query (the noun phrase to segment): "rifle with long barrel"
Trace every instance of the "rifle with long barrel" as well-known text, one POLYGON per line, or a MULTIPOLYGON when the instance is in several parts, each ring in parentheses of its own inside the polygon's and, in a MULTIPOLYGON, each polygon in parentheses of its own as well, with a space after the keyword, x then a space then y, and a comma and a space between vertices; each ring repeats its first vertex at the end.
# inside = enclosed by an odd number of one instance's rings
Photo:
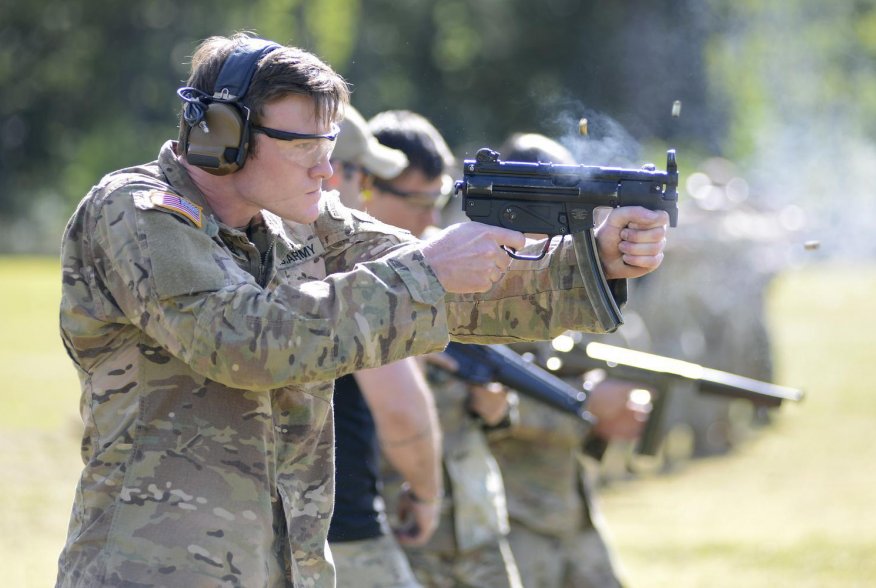
POLYGON ((654 165, 647 164, 640 169, 545 163, 502 161, 498 152, 482 147, 473 160, 463 161, 463 178, 455 184, 455 192, 462 195, 462 209, 471 220, 527 233, 546 234, 548 238, 540 255, 525 256, 507 248, 506 252, 515 259, 536 260, 543 258, 549 249, 551 237, 571 235, 584 285, 591 299, 603 301, 597 318, 605 331, 613 331, 624 321, 605 278, 597 254, 593 230, 595 209, 601 207, 641 206, 653 210, 663 210, 668 213, 671 227, 678 223, 678 170, 675 150, 668 150, 666 171, 658 171, 654 165))
POLYGON ((562 366, 554 372, 563 375, 581 374, 594 369, 603 369, 608 376, 642 383, 657 389, 658 395, 637 447, 637 453, 645 455, 656 455, 662 439, 662 413, 666 403, 666 392, 674 381, 689 381, 701 393, 748 400, 757 406, 778 407, 785 401, 800 402, 805 394, 799 389, 762 381, 673 358, 592 341, 584 345, 575 345, 573 353, 562 353, 562 366))
POLYGON ((455 376, 467 382, 482 385, 492 382, 498 382, 526 396, 590 423, 594 422, 593 416, 585 409, 586 395, 583 389, 577 389, 544 369, 523 359, 520 354, 503 345, 494 345, 466 344, 451 342, 444 351, 456 364, 455 376))

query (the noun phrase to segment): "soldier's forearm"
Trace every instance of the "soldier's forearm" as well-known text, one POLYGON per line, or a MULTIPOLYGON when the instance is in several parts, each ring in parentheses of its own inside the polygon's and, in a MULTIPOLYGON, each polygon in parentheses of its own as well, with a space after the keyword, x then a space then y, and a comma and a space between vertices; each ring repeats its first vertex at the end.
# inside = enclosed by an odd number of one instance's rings
POLYGON ((382 449, 388 461, 403 475, 416 495, 428 500, 442 493, 441 458, 441 434, 432 394, 413 357, 378 368, 357 372, 355 376, 374 418, 382 449))

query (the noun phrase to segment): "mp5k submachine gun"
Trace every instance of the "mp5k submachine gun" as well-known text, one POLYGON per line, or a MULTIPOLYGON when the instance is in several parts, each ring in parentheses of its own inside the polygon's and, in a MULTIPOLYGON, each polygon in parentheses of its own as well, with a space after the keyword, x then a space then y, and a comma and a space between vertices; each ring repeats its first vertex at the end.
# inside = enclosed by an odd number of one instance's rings
MULTIPOLYGON (((572 235, 580 270, 588 293, 592 299, 602 299, 607 310, 598 317, 605 331, 613 331, 624 321, 610 291, 597 256, 594 235, 594 210, 601 207, 641 206, 653 210, 664 210, 669 214, 670 226, 676 226, 678 218, 678 170, 674 150, 668 150, 666 171, 659 171, 651 164, 638 169, 543 163, 501 161, 499 153, 483 147, 477 153, 475 159, 463 161, 463 178, 456 185, 456 193, 462 195, 462 209, 471 220, 527 233, 543 234, 549 237, 572 235)), ((548 238, 540 255, 524 256, 506 248, 507 253, 515 259, 536 260, 544 257, 551 245, 548 238)))

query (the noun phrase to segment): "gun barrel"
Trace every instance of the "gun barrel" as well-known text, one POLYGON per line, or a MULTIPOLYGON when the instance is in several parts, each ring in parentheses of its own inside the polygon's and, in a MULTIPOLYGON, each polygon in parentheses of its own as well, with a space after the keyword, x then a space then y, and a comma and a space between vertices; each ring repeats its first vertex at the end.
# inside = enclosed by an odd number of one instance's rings
POLYGON ((804 392, 796 388, 782 386, 706 367, 690 362, 591 341, 586 347, 586 353, 590 358, 606 362, 610 366, 623 366, 650 373, 673 375, 697 382, 702 392, 747 399, 757 404, 768 406, 778 406, 785 400, 800 402, 803 398, 804 392))

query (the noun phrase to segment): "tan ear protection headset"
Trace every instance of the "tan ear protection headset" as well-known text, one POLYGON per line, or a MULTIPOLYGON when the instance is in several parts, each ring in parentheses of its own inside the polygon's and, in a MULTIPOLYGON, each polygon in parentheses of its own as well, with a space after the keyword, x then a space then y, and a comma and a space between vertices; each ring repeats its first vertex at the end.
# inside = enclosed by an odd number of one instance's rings
POLYGON ((185 127, 180 147, 182 154, 190 164, 201 168, 214 175, 227 175, 243 167, 247 156, 250 138, 250 109, 241 102, 247 92, 259 61, 263 56, 280 47, 280 45, 261 39, 252 38, 235 48, 224 62, 217 78, 212 96, 193 87, 182 87, 176 92, 185 103, 183 114, 185 127))

